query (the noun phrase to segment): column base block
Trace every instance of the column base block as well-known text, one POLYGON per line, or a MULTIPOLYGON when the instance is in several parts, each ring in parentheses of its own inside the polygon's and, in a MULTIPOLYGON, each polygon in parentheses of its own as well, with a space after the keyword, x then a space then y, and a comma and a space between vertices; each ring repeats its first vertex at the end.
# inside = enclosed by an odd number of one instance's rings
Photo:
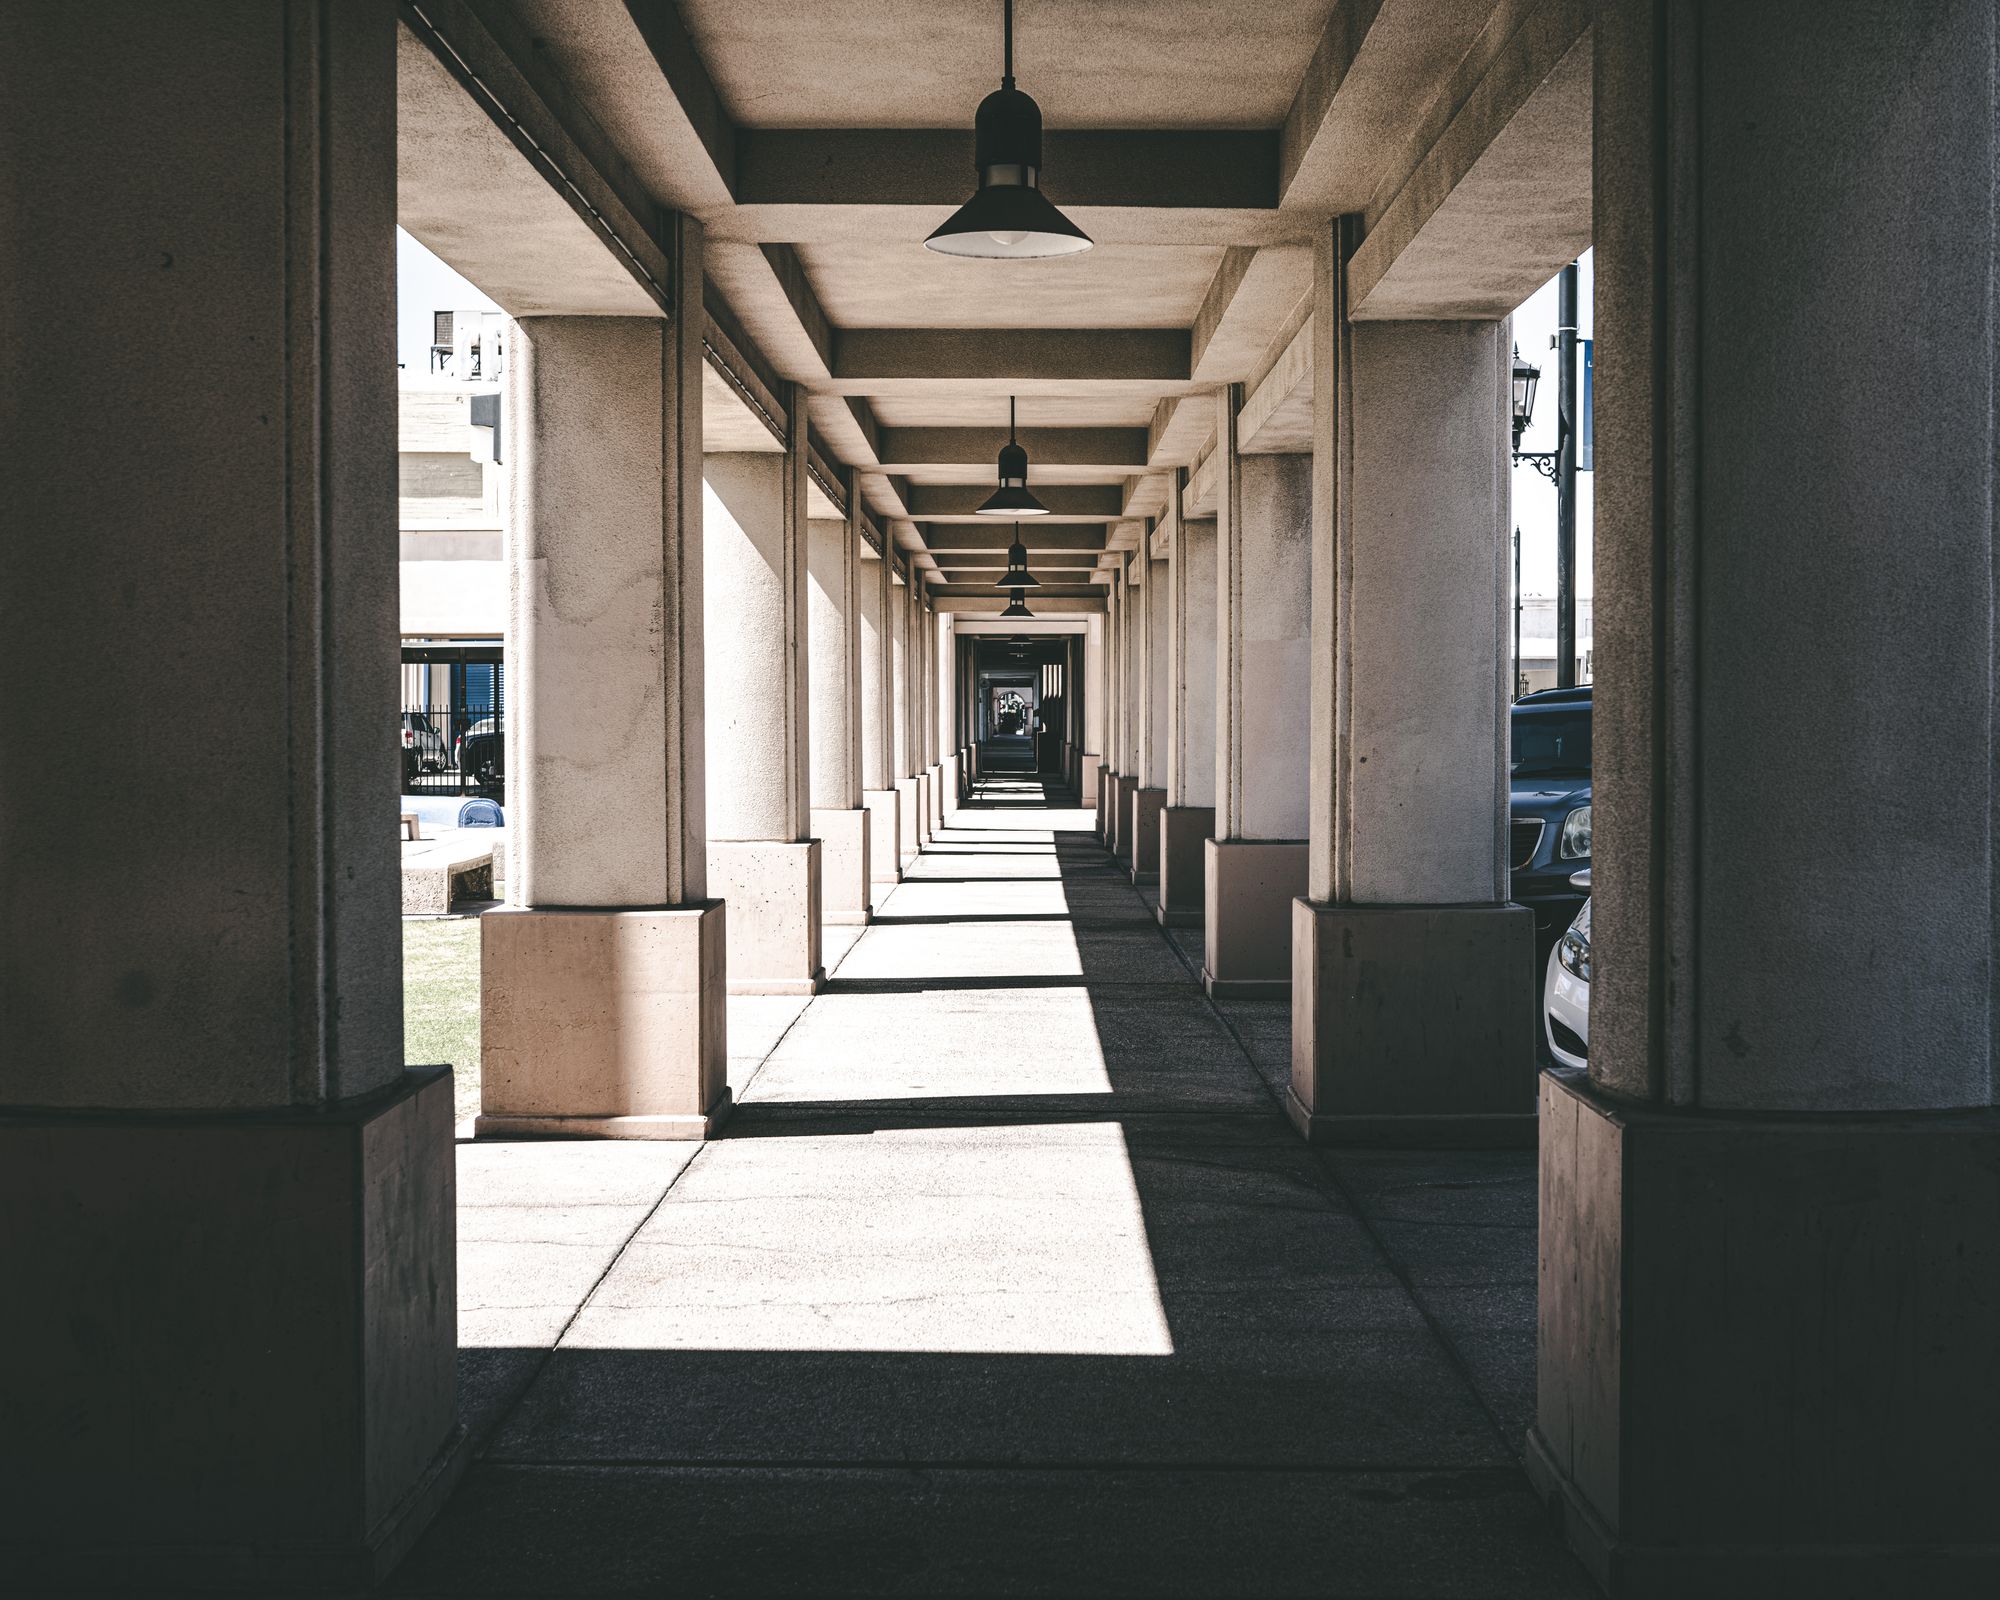
POLYGON ((1133 797, 1139 786, 1136 775, 1120 774, 1115 781, 1115 815, 1113 819, 1111 847, 1114 855, 1130 869, 1133 859, 1133 797))
POLYGON ((836 925, 866 925, 872 914, 870 814, 865 808, 816 810, 811 811, 812 828, 821 848, 821 921, 836 925))
POLYGON ((1293 1074, 1285 1105, 1296 1128, 1313 1143, 1477 1145, 1533 1144, 1536 1128, 1533 1017, 1522 998, 1534 992, 1534 913, 1516 905, 1384 906, 1318 903, 1299 898, 1292 906, 1293 1074))
POLYGON ((895 789, 864 791, 863 798, 869 825, 869 865, 871 885, 892 887, 901 882, 900 847, 900 796, 895 789))
POLYGON ((926 769, 923 775, 925 780, 926 826, 925 842, 932 841, 943 827, 944 795, 944 781, 942 764, 933 764, 926 769))
POLYGON ((905 871, 919 857, 923 841, 922 826, 922 799, 919 779, 913 775, 896 779, 895 787, 899 798, 899 864, 905 871))
POLYGON ((645 910, 500 909, 481 917, 482 1079, 476 1137, 539 1136, 705 1138, 729 1112, 725 994, 728 917, 721 902, 645 910))
POLYGON ((0 1489, 6 1503, 0 1562, 11 1592, 360 1592, 387 1575, 455 1487, 470 1452, 457 1416, 455 1168, 451 1072, 436 1067, 410 1070, 385 1094, 325 1111, 174 1115, 17 1113, 0 1118, 0 1277, 10 1301, 5 1356, 12 1376, 0 1442, 0 1489))
POLYGON ((2000 1368, 2000 1113, 1794 1115, 1678 1113, 1608 1101, 1580 1074, 1549 1072, 1540 1077, 1539 1395, 1526 1466, 1585 1566, 1615 1600, 1873 1595, 1944 1600, 2000 1592, 2000 1552, 1991 1508, 2000 1501, 2000 1368))
POLYGON ((1100 788, 1099 784, 1101 758, 1093 753, 1079 752, 1076 758, 1077 770, 1076 781, 1080 806, 1099 811, 1101 817, 1100 788))
POLYGON ((1155 913, 1163 927, 1193 927, 1203 924, 1206 874, 1205 845, 1214 829, 1214 807, 1166 806, 1160 813, 1159 884, 1155 913))
POLYGON ((821 961, 822 850, 819 840, 800 841, 710 841, 707 854, 709 890, 727 906, 727 993, 756 995, 809 995, 817 993, 824 976, 821 961))
POLYGON ((1292 901, 1305 892, 1308 874, 1307 842, 1208 838, 1204 843, 1205 988, 1212 998, 1284 998, 1290 996, 1292 979, 1292 901))
POLYGON ((1130 802, 1132 847, 1130 875, 1134 885, 1157 881, 1160 849, 1160 819, 1165 801, 1165 789, 1135 785, 1130 802))
POLYGON ((1096 803, 1096 833, 1109 850, 1115 840, 1116 800, 1118 789, 1118 773, 1106 768, 1099 773, 1099 788, 1096 803))
POLYGON ((947 755, 940 764, 940 825, 944 826, 952 812, 957 809, 962 795, 960 758, 957 754, 947 755))

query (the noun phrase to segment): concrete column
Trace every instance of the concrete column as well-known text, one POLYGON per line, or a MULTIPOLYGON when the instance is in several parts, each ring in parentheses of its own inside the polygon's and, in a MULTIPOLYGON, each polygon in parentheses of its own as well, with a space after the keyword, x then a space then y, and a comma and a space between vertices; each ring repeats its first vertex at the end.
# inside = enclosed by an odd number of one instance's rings
POLYGON ((1085 617, 1086 628, 1079 653, 1081 706, 1079 727, 1082 746, 1079 757, 1077 782, 1080 806, 1101 810, 1101 784, 1105 745, 1104 704, 1106 696, 1105 629, 1106 619, 1102 614, 1085 617))
MULTIPOLYGON (((482 918, 482 1134, 569 1132, 635 1137, 704 1138, 726 1109, 723 914, 707 897, 702 735, 701 539, 697 497, 700 339, 680 340, 674 324, 652 319, 540 317, 522 320, 509 354, 507 408, 514 449, 507 548, 510 813, 507 911, 482 918)), ((698 265, 698 233, 688 224, 681 259, 698 265)))
POLYGON ((957 649, 954 617, 950 614, 939 616, 933 615, 938 638, 933 658, 936 663, 934 706, 935 743, 939 753, 940 779, 940 828, 958 805, 961 761, 956 732, 957 725, 955 664, 957 649))
POLYGON ((1166 663, 1170 580, 1167 560, 1151 556, 1153 534, 1149 527, 1134 564, 1145 573, 1139 595, 1137 652, 1139 659, 1135 703, 1137 759, 1132 801, 1132 879, 1135 884, 1153 884, 1159 873, 1161 816, 1166 797, 1167 691, 1166 663))
POLYGON ((1533 1139, 1533 1012, 1522 1001, 1535 993, 1533 913, 1507 903, 1510 434, 1508 325, 1496 322, 1347 322, 1340 240, 1329 228, 1317 248, 1316 451, 1310 892, 1294 904, 1294 1059, 1286 1106, 1299 1130, 1318 1142, 1525 1142, 1533 1139))
POLYGON ((807 557, 808 585, 807 636, 811 677, 809 719, 811 831, 821 844, 821 920, 838 924, 865 924, 871 912, 869 815, 863 803, 860 593, 863 587, 860 496, 850 482, 848 518, 808 522, 807 557))
POLYGON ((1125 704, 1129 676, 1127 576, 1122 565, 1113 573, 1108 602, 1107 645, 1107 696, 1106 721, 1109 770, 1102 775, 1105 844, 1116 855, 1126 834, 1124 805, 1131 765, 1126 752, 1127 724, 1125 704))
POLYGON ((1161 819, 1157 913, 1164 926, 1196 926, 1203 920, 1207 845, 1215 827, 1216 581, 1215 524, 1211 518, 1189 522, 1179 514, 1181 483, 1176 483, 1167 527, 1166 660, 1165 796, 1161 819))
POLYGON ((1542 1077, 1539 1398, 1528 1463, 1586 1564, 1613 1594, 1987 1594, 2000 1585, 2000 1455, 1992 1446, 2000 1405, 2000 1127, 1995 1088, 1995 465, 1996 18, 1983 2, 1895 8, 1834 0, 1815 6, 1710 8, 1685 32, 1680 7, 1632 2, 1598 12, 1595 189, 1599 350, 1595 823, 1589 1074, 1542 1077))
POLYGON ((892 694, 894 725, 895 786, 898 796, 899 840, 899 866, 905 870, 916 860, 922 845, 922 795, 915 764, 912 701, 911 611, 913 596, 913 573, 906 567, 895 575, 891 593, 892 694))
POLYGON ((869 867, 871 884, 877 888, 892 887, 900 880, 900 809, 894 766, 894 684, 892 630, 894 611, 893 564, 887 553, 889 535, 884 533, 885 552, 877 555, 864 545, 860 585, 857 591, 861 665, 861 715, 864 803, 869 815, 869 867))
POLYGON ((709 869, 712 890, 728 905, 729 990, 740 993, 812 994, 820 982, 822 847, 812 835, 810 794, 809 625, 807 608, 806 425, 803 391, 794 385, 788 399, 790 442, 781 453, 716 453, 703 458, 707 544, 709 869))
POLYGON ((1241 386, 1228 386, 1217 396, 1216 758, 1215 835, 1205 844, 1205 984, 1212 995, 1279 996, 1289 993, 1292 973, 1292 900, 1306 890, 1307 729, 1310 700, 1311 456, 1240 454, 1236 445, 1241 386))
POLYGON ((919 634, 920 692, 918 724, 922 746, 923 772, 926 788, 926 840, 934 837, 943 827, 943 770, 938 738, 938 623, 933 601, 926 590, 922 597, 918 615, 919 634))
POLYGON ((454 1158, 450 1072, 403 1065, 397 848, 394 293, 396 8, 385 0, 286 7, 133 7, 119 13, 43 2, 0 10, 0 128, 10 209, 0 646, 0 1281, 7 1299, 0 1567, 11 1594, 114 1585, 130 1590, 367 1588, 418 1535, 463 1464, 455 1404, 454 1158), (114 751, 135 769, 114 781, 76 782, 114 751))

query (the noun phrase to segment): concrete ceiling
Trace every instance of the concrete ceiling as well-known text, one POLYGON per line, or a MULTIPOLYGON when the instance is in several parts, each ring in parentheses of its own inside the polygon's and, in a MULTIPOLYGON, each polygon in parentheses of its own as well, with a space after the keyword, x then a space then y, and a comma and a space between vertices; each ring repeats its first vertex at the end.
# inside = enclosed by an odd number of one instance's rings
MULTIPOLYGON (((778 128, 887 127, 942 128, 968 125, 979 100, 998 86, 1002 62, 1002 6, 995 0, 681 0, 680 12, 730 116, 743 126, 778 128)), ((1331 9, 1330 0, 1016 0, 1014 63, 1019 86, 1037 98, 1050 125, 1077 128, 1270 128, 1281 123, 1331 9)))
MULTIPOLYGON (((508 309, 656 314, 666 300, 619 255, 656 207, 687 211, 704 223, 709 310, 771 393, 801 384, 823 454, 856 472, 862 503, 931 584, 960 591, 989 567, 932 555, 1005 548, 973 515, 1015 396, 1032 481, 1061 514, 1023 530, 1031 551, 1082 551, 1090 562, 1116 562, 1169 502, 1173 468, 1196 468, 1210 446, 1218 386, 1244 384, 1250 449, 1297 450, 1311 445, 1312 244, 1342 212, 1359 218, 1351 277, 1357 316, 1502 316, 1588 241, 1589 0, 1017 0, 1016 76, 1045 112, 1045 189, 1098 243, 1089 253, 1050 261, 976 261, 928 253, 921 240, 971 192, 971 115, 1000 77, 1000 0, 428 0, 404 30, 402 221, 508 309)), ((714 441, 770 449, 740 395, 711 380, 714 441)), ((1086 583, 1099 568, 1068 564, 1050 570, 1086 583)), ((657 278, 661 259, 641 243, 637 265, 657 278)))

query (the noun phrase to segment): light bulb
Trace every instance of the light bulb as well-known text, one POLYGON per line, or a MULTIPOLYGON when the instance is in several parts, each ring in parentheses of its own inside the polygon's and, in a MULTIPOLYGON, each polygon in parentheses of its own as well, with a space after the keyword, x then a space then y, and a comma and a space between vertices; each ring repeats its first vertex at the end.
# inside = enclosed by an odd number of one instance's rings
POLYGON ((1019 246, 1028 236, 1025 231, 995 231, 988 235, 995 243, 1008 247, 1019 246))

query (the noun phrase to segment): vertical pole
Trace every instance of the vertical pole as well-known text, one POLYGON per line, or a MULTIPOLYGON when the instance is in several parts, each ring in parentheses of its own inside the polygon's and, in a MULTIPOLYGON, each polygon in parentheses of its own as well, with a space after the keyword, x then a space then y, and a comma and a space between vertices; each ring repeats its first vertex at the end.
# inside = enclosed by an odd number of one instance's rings
POLYGON ((1563 269, 1559 277, 1557 499, 1557 686, 1567 688, 1576 685, 1576 430, 1577 384, 1576 358, 1579 282, 1579 267, 1574 261, 1563 269))
POLYGON ((1513 665, 1509 701, 1517 701, 1522 695, 1521 631, 1522 621, 1521 564, 1521 532, 1517 525, 1513 534, 1513 665))

